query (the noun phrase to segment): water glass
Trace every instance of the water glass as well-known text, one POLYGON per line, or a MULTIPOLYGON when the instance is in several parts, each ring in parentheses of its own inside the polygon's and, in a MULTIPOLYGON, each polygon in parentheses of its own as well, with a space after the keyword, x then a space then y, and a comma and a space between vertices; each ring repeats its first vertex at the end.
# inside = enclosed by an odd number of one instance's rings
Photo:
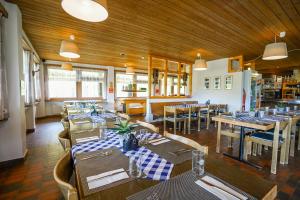
POLYGON ((132 178, 138 178, 142 176, 142 168, 141 168, 144 155, 143 154, 139 154, 137 159, 136 156, 134 156, 130 157, 129 162, 129 173, 132 178))
POLYGON ((263 118, 265 113, 265 111, 259 111, 259 118, 263 118))
POLYGON ((199 150, 193 150, 192 153, 192 170, 193 174, 197 177, 199 177, 203 175, 205 171, 204 169, 205 163, 205 156, 204 152, 203 152, 199 150))
POLYGON ((148 143, 148 137, 146 135, 148 131, 145 129, 140 129, 139 131, 138 138, 141 145, 149 144, 148 143))
POLYGON ((106 133, 106 129, 100 128, 99 131, 99 139, 102 140, 107 140, 107 138, 108 138, 106 133))
POLYGON ((249 114, 250 117, 255 117, 255 111, 250 111, 249 114))
POLYGON ((289 112, 290 111, 290 107, 286 107, 286 112, 289 112))
POLYGON ((277 109, 273 109, 273 115, 276 115, 277 113, 277 109))
POLYGON ((294 108, 295 111, 298 110, 298 106, 295 105, 294 108))

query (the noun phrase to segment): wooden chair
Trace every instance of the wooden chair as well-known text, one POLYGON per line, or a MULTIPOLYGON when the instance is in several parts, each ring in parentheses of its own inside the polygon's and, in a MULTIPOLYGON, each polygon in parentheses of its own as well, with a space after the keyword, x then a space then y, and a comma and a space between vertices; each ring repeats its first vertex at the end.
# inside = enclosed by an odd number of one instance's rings
MULTIPOLYGON (((245 144, 249 143, 253 143, 260 144, 265 146, 272 147, 272 157, 271 172, 272 174, 276 174, 277 170, 277 165, 278 151, 279 147, 281 151, 280 160, 280 164, 285 164, 286 157, 287 151, 288 135, 289 127, 287 122, 281 122, 277 121, 275 126, 274 133, 266 132, 255 132, 248 136, 245 136, 245 144), (284 131, 281 137, 279 133, 280 131, 284 131)), ((247 159, 247 150, 245 149, 244 152, 244 159, 247 159)), ((244 145, 244 149, 247 146, 248 145, 244 145)))
POLYGON ((127 120, 130 120, 130 116, 126 114, 122 113, 117 113, 118 116, 127 120))
POLYGON ((209 106, 200 108, 200 112, 199 119, 200 117, 199 121, 199 125, 197 126, 201 126, 201 119, 204 119, 206 122, 206 127, 207 131, 209 129, 210 121, 210 111, 209 113, 210 109, 210 106, 208 105, 209 106))
POLYGON ((205 155, 208 155, 208 148, 207 146, 203 146, 198 143, 197 142, 193 140, 182 136, 176 135, 169 133, 166 131, 164 131, 164 136, 168 138, 172 139, 185 144, 190 146, 205 153, 205 155))
POLYGON ((70 129, 65 129, 58 134, 58 139, 62 146, 65 151, 70 149, 71 146, 69 137, 69 133, 68 130, 70 129))
POLYGON ((137 120, 136 123, 142 126, 151 130, 156 133, 159 133, 159 128, 149 123, 137 120))
POLYGON ((60 160, 59 160, 54 168, 54 172, 53 173, 54 179, 58 185, 64 197, 64 199, 69 200, 76 200, 80 199, 78 197, 77 189, 70 184, 69 183, 71 177, 73 172, 73 165, 70 152, 69 150, 68 152, 66 152, 60 160))
POLYGON ((180 123, 183 122, 184 124, 184 135, 186 132, 186 125, 187 117, 183 116, 179 116, 176 108, 172 108, 168 106, 164 106, 164 131, 166 131, 166 125, 167 121, 172 122, 174 124, 173 128, 174 134, 176 134, 177 124, 178 122, 179 124, 179 130, 180 128, 180 123), (172 116, 168 116, 168 113, 173 113, 173 115, 172 116))
POLYGON ((64 129, 69 129, 70 123, 69 125, 69 121, 67 121, 63 118, 62 120, 61 118, 61 124, 63 125, 64 129))

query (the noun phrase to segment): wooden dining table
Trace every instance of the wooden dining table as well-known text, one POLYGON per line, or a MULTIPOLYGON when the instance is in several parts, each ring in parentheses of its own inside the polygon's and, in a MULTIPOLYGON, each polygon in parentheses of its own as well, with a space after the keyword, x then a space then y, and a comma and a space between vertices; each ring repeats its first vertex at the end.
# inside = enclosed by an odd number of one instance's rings
MULTIPOLYGON (((76 183, 78 190, 80 199, 91 199, 112 200, 125 199, 131 195, 144 190, 161 182, 153 180, 141 178, 136 179, 130 178, 127 180, 118 184, 111 185, 103 188, 90 191, 87 187, 86 178, 88 176, 99 174, 101 170, 111 171, 115 168, 121 168, 128 169, 128 158, 117 149, 111 149, 114 153, 113 155, 103 159, 98 157, 93 158, 86 160, 80 160, 80 156, 86 156, 95 152, 89 152, 81 154, 76 161, 75 167, 76 179, 76 183)), ((259 176, 245 171, 234 165, 223 162, 222 159, 217 159, 213 157, 207 156, 205 163, 205 170, 211 174, 219 178, 249 194, 259 199, 275 199, 277 194, 277 185, 271 182, 266 180, 259 176)), ((191 153, 189 153, 188 159, 183 159, 183 161, 175 164, 170 177, 172 178, 191 170, 192 164, 191 157, 192 159, 191 153)), ((86 129, 86 136, 84 131, 78 132, 78 130, 82 130, 82 128, 78 128, 72 121, 70 124, 70 134, 73 141, 81 137, 93 136, 99 134, 99 132, 86 129)), ((159 152, 159 155, 163 157, 167 154, 166 151, 176 147, 179 148, 181 144, 187 148, 191 148, 181 143, 176 145, 172 144, 164 143, 150 150, 159 152)), ((76 145, 76 142, 72 142, 72 146, 76 145)))

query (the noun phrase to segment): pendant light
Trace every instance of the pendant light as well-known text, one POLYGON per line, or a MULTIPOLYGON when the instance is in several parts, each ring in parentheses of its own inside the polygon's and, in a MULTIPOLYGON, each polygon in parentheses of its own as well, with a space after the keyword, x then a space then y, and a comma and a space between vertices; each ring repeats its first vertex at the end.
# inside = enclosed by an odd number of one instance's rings
POLYGON ((70 71, 74 70, 73 69, 72 64, 70 63, 62 63, 62 67, 61 65, 62 69, 70 71))
POLYGON ((60 52, 60 56, 68 58, 78 58, 80 57, 79 53, 79 49, 75 42, 74 43, 75 37, 76 36, 72 35, 70 36, 70 40, 63 40, 61 43, 60 52))
MULTIPOLYGON (((276 42, 276 34, 275 37, 275 42, 266 45, 265 48, 262 59, 265 60, 275 60, 287 58, 288 56, 287 46, 285 42, 276 42)), ((281 39, 282 38, 285 36, 285 32, 281 32, 280 35, 281 39)))
POLYGON ((106 20, 108 16, 107 5, 107 1, 105 0, 62 0, 61 5, 64 10, 70 15, 81 20, 82 20, 90 22, 100 22, 106 20))
POLYGON ((198 52, 197 57, 193 66, 193 69, 197 71, 199 71, 206 70, 207 68, 207 64, 205 60, 203 59, 201 59, 201 54, 199 53, 198 52))
POLYGON ((131 75, 135 74, 134 68, 132 66, 128 66, 125 64, 126 69, 126 73, 127 75, 131 75))

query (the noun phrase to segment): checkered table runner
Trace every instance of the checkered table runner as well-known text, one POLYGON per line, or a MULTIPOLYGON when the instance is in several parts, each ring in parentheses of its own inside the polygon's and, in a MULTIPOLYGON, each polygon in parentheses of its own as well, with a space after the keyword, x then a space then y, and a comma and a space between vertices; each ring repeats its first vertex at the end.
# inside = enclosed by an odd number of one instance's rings
POLYGON ((72 114, 68 116, 69 120, 79 119, 90 118, 91 118, 93 123, 98 123, 105 122, 106 119, 111 118, 116 118, 117 116, 113 113, 107 113, 99 114, 95 116, 91 116, 91 115, 90 111, 89 113, 79 114, 72 114))
MULTIPOLYGON (((89 141, 91 142, 81 143, 77 144, 72 147, 72 156, 75 164, 76 162, 76 154, 84 152, 91 152, 104 149, 108 149, 112 147, 116 147, 120 149, 126 156, 130 157, 134 157, 134 159, 138 159, 138 155, 143 155, 142 161, 141 165, 142 171, 146 176, 148 178, 154 180, 166 180, 170 178, 170 175, 174 166, 175 165, 160 157, 159 155, 144 147, 140 147, 136 152, 135 150, 124 152, 120 144, 118 135, 112 130, 107 130, 106 135, 107 133, 108 140, 89 141)), ((137 138, 143 137, 143 138, 147 137, 149 140, 159 138, 163 136, 155 133, 147 133, 143 135, 138 135, 137 138)))
POLYGON ((263 118, 255 117, 245 116, 241 116, 236 118, 239 119, 237 120, 252 122, 256 122, 271 123, 269 124, 273 123, 277 121, 282 121, 286 120, 286 118, 281 116, 264 116, 263 118))

